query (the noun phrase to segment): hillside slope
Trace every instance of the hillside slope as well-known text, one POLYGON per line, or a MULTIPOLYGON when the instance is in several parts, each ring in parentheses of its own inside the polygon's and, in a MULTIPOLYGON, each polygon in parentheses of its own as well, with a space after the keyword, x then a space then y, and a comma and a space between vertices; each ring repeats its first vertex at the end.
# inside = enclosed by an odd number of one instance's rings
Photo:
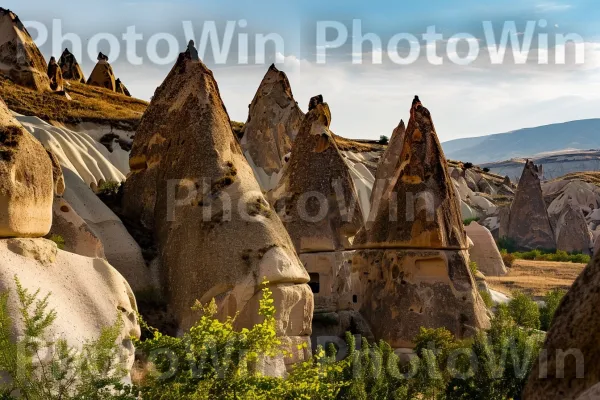
POLYGON ((530 157, 547 152, 553 152, 570 149, 588 150, 593 149, 600 149, 600 119, 588 119, 517 130, 510 132, 480 137, 459 139, 442 143, 446 156, 451 159, 466 161, 478 164, 507 160, 522 157, 530 157))
POLYGON ((36 116, 45 121, 53 121, 70 124, 77 124, 83 122, 92 122, 104 125, 110 125, 126 131, 134 131, 142 115, 148 106, 147 102, 120 94, 101 88, 70 81, 66 91, 72 99, 70 101, 64 96, 48 91, 38 92, 16 84, 4 76, 0 74, 0 95, 11 110, 26 116, 36 116))

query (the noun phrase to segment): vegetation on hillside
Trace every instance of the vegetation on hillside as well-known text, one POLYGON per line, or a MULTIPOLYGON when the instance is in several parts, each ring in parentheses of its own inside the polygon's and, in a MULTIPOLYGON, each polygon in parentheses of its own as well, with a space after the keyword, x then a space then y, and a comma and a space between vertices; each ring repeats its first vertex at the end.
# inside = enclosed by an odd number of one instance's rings
MULTIPOLYGON (((472 339, 458 340, 446 329, 423 329, 414 340, 416 357, 403 361, 386 342, 370 343, 365 339, 360 340, 360 348, 351 334, 346 335, 347 347, 341 361, 337 361, 337 350, 332 344, 326 349, 319 348, 312 358, 295 366, 286 379, 265 376, 260 373, 262 362, 288 356, 276 334, 275 310, 271 292, 265 284, 258 311, 263 320, 251 329, 235 330, 235 317, 220 321, 216 318, 216 302, 194 307, 201 314, 198 322, 181 337, 169 337, 142 323, 149 332, 149 338, 135 342, 142 365, 139 377, 133 385, 123 385, 122 380, 126 373, 122 364, 115 363, 119 355, 117 340, 121 327, 119 321, 112 327, 105 329, 98 340, 86 344, 80 352, 60 340, 52 343, 44 339, 57 314, 48 309, 48 296, 40 299, 39 291, 32 294, 22 288, 17 279, 17 292, 26 335, 13 344, 11 335, 13 323, 8 312, 9 294, 0 295, 0 368, 11 380, 0 385, 0 399, 16 398, 18 392, 24 399, 98 399, 133 400, 141 397, 148 400, 247 399, 362 400, 373 399, 405 400, 417 398, 427 400, 481 399, 502 400, 518 398, 541 348, 543 334, 534 329, 541 323, 535 317, 534 303, 525 296, 517 296, 507 305, 498 305, 489 331, 477 333, 472 339), (56 350, 50 364, 41 365, 37 358, 40 350, 53 345, 56 350)), ((553 304, 545 312, 544 318, 552 318, 553 304)), ((549 294, 549 298, 557 298, 557 294, 549 294)))
POLYGON ((126 96, 103 88, 87 85, 78 82, 70 81, 66 89, 72 100, 68 100, 66 97, 49 91, 39 92, 17 85, 5 76, 0 75, 0 95, 10 109, 18 113, 28 116, 36 116, 46 121, 55 121, 66 123, 92 122, 109 125, 122 130, 134 131, 148 105, 145 101, 126 96))
POLYGON ((570 253, 565 251, 552 249, 551 250, 539 249, 521 252, 516 250, 517 247, 513 239, 503 237, 505 238, 499 238, 497 242, 498 247, 505 260, 505 263, 508 267, 515 260, 519 259, 526 260, 543 261, 562 262, 566 262, 586 264, 590 262, 591 258, 589 255, 578 252, 574 252, 570 253))

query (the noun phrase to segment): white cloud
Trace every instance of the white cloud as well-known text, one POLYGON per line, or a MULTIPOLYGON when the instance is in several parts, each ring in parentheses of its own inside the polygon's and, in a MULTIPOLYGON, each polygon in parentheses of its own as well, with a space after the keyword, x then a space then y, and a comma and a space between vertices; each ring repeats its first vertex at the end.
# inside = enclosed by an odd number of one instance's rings
POLYGON ((559 12, 568 10, 572 8, 572 5, 568 4, 564 4, 556 2, 547 2, 545 3, 541 3, 536 5, 536 11, 542 13, 555 12, 559 12))

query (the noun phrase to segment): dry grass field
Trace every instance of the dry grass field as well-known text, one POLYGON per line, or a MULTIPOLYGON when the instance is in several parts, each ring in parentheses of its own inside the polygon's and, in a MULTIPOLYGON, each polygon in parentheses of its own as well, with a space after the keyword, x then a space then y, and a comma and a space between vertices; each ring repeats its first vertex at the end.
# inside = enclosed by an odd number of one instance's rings
POLYGON ((4 76, 0 74, 0 95, 10 109, 18 113, 29 116, 36 116, 46 121, 56 121, 66 123, 91 122, 110 125, 126 130, 134 130, 147 107, 147 102, 110 91, 106 89, 69 81, 66 91, 72 99, 50 92, 39 92, 17 85, 4 76))
POLYGON ((518 290, 538 298, 543 296, 549 291, 558 288, 568 290, 574 281, 586 266, 585 264, 540 261, 520 260, 515 260, 512 268, 509 268, 509 272, 506 276, 500 277, 485 277, 490 288, 508 295, 514 290, 518 290))

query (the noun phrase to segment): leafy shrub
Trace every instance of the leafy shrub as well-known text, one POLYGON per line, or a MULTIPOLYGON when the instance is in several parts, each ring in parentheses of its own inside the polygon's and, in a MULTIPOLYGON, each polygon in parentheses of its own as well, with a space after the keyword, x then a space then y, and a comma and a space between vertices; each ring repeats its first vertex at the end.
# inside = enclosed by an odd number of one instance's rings
POLYGON ((487 308, 489 309, 493 308, 494 304, 492 297, 489 291, 485 290, 479 290, 479 293, 487 308))
POLYGON ((379 140, 378 143, 382 145, 387 145, 389 142, 389 138, 385 135, 381 135, 379 140))
POLYGON ((478 269, 477 263, 474 261, 470 261, 469 264, 469 268, 474 278, 477 275, 478 269))
POLYGON ((48 333, 57 316, 53 310, 48 310, 49 294, 41 299, 39 290, 33 293, 24 288, 15 275, 21 323, 24 328, 24 336, 13 341, 13 321, 8 310, 9 293, 0 294, 0 372, 10 379, 0 382, 0 398, 5 399, 19 398, 35 400, 86 399, 96 400, 116 398, 124 400, 134 400, 136 396, 130 396, 130 388, 124 387, 121 381, 127 374, 120 357, 119 348, 116 344, 122 328, 122 320, 118 319, 113 326, 102 330, 100 336, 97 340, 84 343, 81 350, 71 348, 64 339, 50 339, 48 333))
POLYGON ((490 172, 490 168, 486 167, 484 167, 483 170, 483 172, 488 173, 490 172))
POLYGON ((497 245, 500 250, 505 250, 509 253, 513 253, 517 251, 517 247, 516 242, 514 239, 507 237, 500 237, 497 241, 497 245))
MULTIPOLYGON (((522 252, 518 250, 515 239, 506 237, 498 238, 497 245, 503 257, 509 254, 513 256, 508 260, 511 264, 516 259, 542 261, 563 262, 582 263, 586 264, 590 262, 591 258, 590 256, 579 252, 568 253, 565 251, 553 249, 537 249, 522 252)), ((509 266, 506 259, 505 261, 505 265, 509 266)))
POLYGON ((473 222, 477 222, 481 219, 478 217, 473 217, 475 218, 470 218, 463 220, 463 222, 464 226, 468 226, 473 222))
POLYGON ((533 329, 540 329, 540 310, 536 302, 534 301, 528 296, 521 292, 515 291, 512 298, 508 304, 510 315, 517 324, 523 327, 533 329))
POLYGON ((515 257, 513 254, 507 252, 507 250, 503 249, 500 251, 501 255, 501 256, 505 266, 511 268, 516 258, 515 257))
POLYGON ((116 196, 119 192, 120 186, 121 188, 121 183, 108 180, 110 181, 105 181, 101 183, 98 185, 97 194, 99 195, 112 196, 116 196))
POLYGON ((562 300, 566 293, 566 291, 560 289, 556 289, 547 293, 544 298, 544 305, 540 309, 540 321, 541 325, 540 329, 544 331, 548 331, 550 327, 555 313, 562 300))
POLYGON ((473 163, 469 162, 467 162, 463 164, 463 169, 465 170, 470 169, 474 167, 473 163))
POLYGON ((49 239, 50 240, 56 243, 57 247, 62 250, 63 250, 65 246, 65 242, 64 238, 60 235, 54 234, 52 234, 49 239))
MULTIPOLYGON (((0 370, 13 380, 0 384, 0 399, 11 399, 18 391, 23 398, 33 400, 71 400, 93 399, 132 400, 142 398, 149 400, 202 399, 363 400, 374 399, 407 400, 416 398, 425 400, 482 399, 502 400, 518 398, 540 349, 542 337, 528 327, 529 319, 523 317, 530 305, 515 294, 516 302, 509 305, 499 305, 488 332, 480 332, 473 340, 459 341, 445 328, 431 329, 422 328, 414 340, 416 357, 405 365, 386 342, 370 343, 364 338, 358 351, 353 335, 346 333, 347 355, 342 361, 336 361, 336 349, 331 345, 325 351, 320 347, 312 358, 295 366, 286 379, 262 376, 257 367, 263 359, 286 355, 276 334, 275 313, 271 291, 265 285, 258 309, 262 321, 250 329, 234 330, 235 317, 220 321, 216 318, 216 305, 214 301, 207 305, 195 307, 201 314, 198 322, 180 338, 166 336, 142 323, 152 336, 136 344, 146 362, 145 374, 136 386, 122 386, 121 379, 127 374, 120 364, 114 362, 119 349, 115 344, 121 330, 121 321, 103 331, 99 340, 86 344, 80 354, 70 349, 64 341, 55 342, 58 349, 47 370, 35 362, 40 349, 52 344, 44 339, 45 333, 55 320, 56 314, 48 310, 48 296, 39 299, 39 291, 31 294, 16 280, 22 319, 27 335, 16 343, 11 342, 12 322, 8 313, 8 295, 0 295, 0 370)), ((554 300, 557 294, 548 294, 554 300)))

